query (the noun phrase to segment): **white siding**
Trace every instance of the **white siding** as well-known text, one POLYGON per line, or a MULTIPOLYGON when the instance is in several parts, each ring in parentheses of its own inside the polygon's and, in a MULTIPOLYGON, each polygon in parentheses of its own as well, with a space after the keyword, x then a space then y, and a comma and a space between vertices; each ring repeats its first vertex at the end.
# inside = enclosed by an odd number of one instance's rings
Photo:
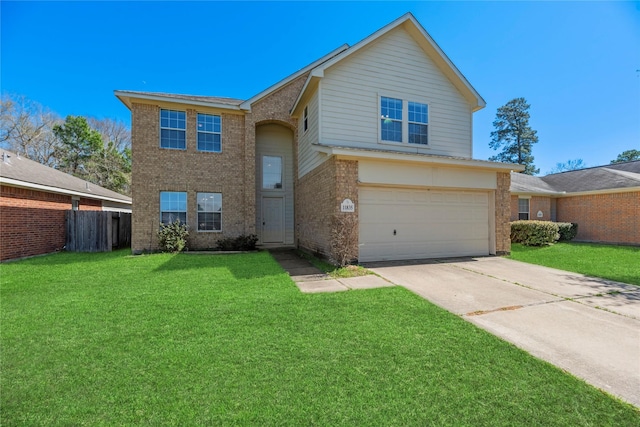
POLYGON ((269 124, 256 127, 256 220, 258 235, 262 243, 262 197, 284 197, 284 244, 294 244, 294 203, 293 180, 293 133, 288 129, 278 124, 269 124), (275 190, 262 190, 262 159, 263 155, 283 157, 283 189, 275 190))
POLYGON ((319 90, 312 95, 307 105, 308 109, 308 129, 305 133, 302 124, 303 117, 300 116, 298 130, 299 134, 298 139, 299 143, 298 152, 299 159, 298 170, 299 177, 302 177, 315 168, 325 160, 327 156, 320 153, 313 149, 312 144, 319 142, 319 90))
POLYGON ((320 142, 353 147, 385 149, 472 158, 472 136, 471 107, 461 94, 404 29, 397 28, 363 49, 326 70, 320 87, 321 123, 320 142), (389 96, 411 101, 429 103, 429 145, 424 147, 379 143, 379 96, 389 96))

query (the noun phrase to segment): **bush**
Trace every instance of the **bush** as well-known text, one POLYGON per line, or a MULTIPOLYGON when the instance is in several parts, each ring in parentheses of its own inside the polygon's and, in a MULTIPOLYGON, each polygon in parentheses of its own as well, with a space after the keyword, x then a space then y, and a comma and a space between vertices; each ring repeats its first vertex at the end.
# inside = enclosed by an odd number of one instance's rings
POLYGON ((557 223, 559 227, 559 241, 569 241, 575 238, 577 234, 578 228, 578 223, 557 223))
POLYGON ((519 221, 511 222, 511 241, 515 243, 521 243, 527 246, 540 246, 553 244, 560 238, 558 223, 547 221, 523 220, 519 221))
POLYGON ((217 244, 216 249, 222 251, 248 251, 255 250, 258 239, 255 234, 250 234, 248 235, 241 235, 235 238, 231 237, 224 238, 218 241, 217 244))
POLYGON ((158 235, 160 250, 164 252, 170 252, 174 253, 183 251, 187 245, 187 239, 189 235, 188 226, 184 224, 178 219, 172 223, 166 224, 160 224, 160 230, 158 231, 158 235))

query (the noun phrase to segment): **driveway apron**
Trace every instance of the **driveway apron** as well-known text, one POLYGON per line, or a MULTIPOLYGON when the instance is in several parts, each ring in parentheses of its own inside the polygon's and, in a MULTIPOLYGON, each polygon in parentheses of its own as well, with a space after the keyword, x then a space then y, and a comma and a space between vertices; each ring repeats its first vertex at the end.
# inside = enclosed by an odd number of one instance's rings
POLYGON ((366 266, 387 280, 404 287, 445 309, 510 342, 532 354, 565 370, 593 385, 640 408, 640 287, 495 257, 423 261, 370 263, 366 266))

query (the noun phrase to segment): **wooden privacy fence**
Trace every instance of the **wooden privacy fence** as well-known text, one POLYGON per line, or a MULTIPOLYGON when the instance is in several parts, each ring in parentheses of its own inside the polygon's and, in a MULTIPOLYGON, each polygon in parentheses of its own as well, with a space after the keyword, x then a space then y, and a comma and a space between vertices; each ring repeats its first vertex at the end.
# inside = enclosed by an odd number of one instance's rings
POLYGON ((66 250, 74 252, 108 252, 115 248, 129 247, 131 242, 131 213, 103 211, 89 211, 71 210, 66 212, 66 250))

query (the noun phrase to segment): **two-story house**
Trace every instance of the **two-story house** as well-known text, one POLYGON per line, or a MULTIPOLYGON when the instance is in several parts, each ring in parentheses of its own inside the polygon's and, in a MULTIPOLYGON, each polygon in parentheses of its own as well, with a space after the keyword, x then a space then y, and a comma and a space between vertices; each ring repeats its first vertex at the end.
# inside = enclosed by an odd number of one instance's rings
POLYGON ((484 107, 486 103, 412 15, 407 13, 353 46, 345 45, 247 100, 116 90, 115 95, 132 111, 133 195, 132 251, 156 250, 158 224, 178 218, 190 225, 192 249, 212 248, 220 237, 256 233, 261 245, 290 245, 332 256, 332 218, 341 215, 354 215, 358 235, 353 248, 360 261, 499 254, 510 251, 510 170, 521 170, 518 166, 472 159, 472 114, 484 107))

